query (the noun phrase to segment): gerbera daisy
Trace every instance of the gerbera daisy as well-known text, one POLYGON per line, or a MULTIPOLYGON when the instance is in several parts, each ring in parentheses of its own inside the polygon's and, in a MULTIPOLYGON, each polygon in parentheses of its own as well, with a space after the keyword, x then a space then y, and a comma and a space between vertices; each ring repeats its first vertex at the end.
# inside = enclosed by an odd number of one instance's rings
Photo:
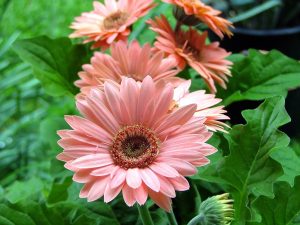
POLYGON ((137 81, 141 81, 148 75, 152 77, 154 81, 157 81, 163 79, 173 83, 182 80, 174 76, 179 72, 176 68, 177 64, 175 60, 170 58, 164 58, 164 54, 161 52, 154 54, 151 51, 151 46, 147 44, 141 47, 137 41, 133 41, 128 47, 124 41, 120 41, 111 45, 111 56, 100 52, 95 53, 91 60, 91 64, 83 65, 83 71, 79 73, 80 80, 75 82, 76 86, 80 87, 82 93, 87 93, 90 88, 103 84, 105 80, 112 80, 120 84, 123 75, 124 76, 131 77, 137 81))
POLYGON ((225 59, 230 53, 219 47, 219 42, 214 42, 210 44, 206 44, 207 32, 201 34, 196 30, 191 28, 187 31, 179 29, 176 31, 173 30, 166 18, 163 15, 160 19, 158 16, 155 20, 149 20, 148 22, 151 26, 152 30, 159 34, 155 43, 155 47, 160 51, 173 58, 177 61, 179 68, 184 69, 187 64, 197 71, 203 78, 212 92, 215 93, 216 89, 214 82, 216 82, 225 89, 226 87, 225 81, 227 81, 227 76, 231 76, 230 69, 231 62, 225 59))
POLYGON ((196 104, 197 106, 196 112, 193 116, 205 118, 205 122, 204 123, 209 130, 214 131, 218 131, 226 132, 223 127, 230 127, 219 120, 227 120, 230 118, 225 115, 226 111, 223 106, 214 106, 222 101, 222 99, 217 98, 212 94, 206 94, 204 90, 201 90, 190 93, 189 89, 191 85, 191 81, 189 80, 183 82, 176 87, 174 91, 174 103, 171 107, 171 110, 175 109, 178 107, 183 107, 190 104, 196 104))
POLYGON ((127 38, 130 33, 130 26, 139 18, 145 15, 154 5, 152 0, 105 0, 105 4, 95 1, 94 4, 94 10, 90 12, 83 13, 80 17, 75 18, 75 22, 71 23, 71 28, 76 31, 70 35, 71 38, 86 37, 84 43, 91 42, 95 42, 93 45, 94 48, 101 47, 106 48, 115 40, 127 40, 127 38))
POLYGON ((220 11, 213 8, 207 5, 206 5, 199 0, 162 0, 168 3, 174 4, 178 8, 177 13, 175 13, 177 19, 183 23, 190 20, 189 16, 192 16, 198 19, 203 22, 214 32, 221 38, 225 37, 224 36, 223 33, 230 37, 231 35, 232 37, 232 32, 230 31, 230 27, 233 27, 232 23, 229 21, 219 16, 221 13, 220 11))
POLYGON ((83 117, 73 116, 65 116, 67 123, 71 126, 72 130, 62 130, 58 132, 61 138, 58 143, 65 150, 56 157, 65 162, 65 167, 74 172, 73 180, 84 184, 79 197, 86 198, 90 201, 94 201, 104 196, 104 202, 112 201, 121 191, 126 205, 131 206, 136 203, 143 205, 149 196, 157 205, 168 211, 171 209, 171 198, 175 198, 175 191, 184 191, 189 189, 189 184, 185 177, 197 173, 197 167, 210 163, 206 156, 216 152, 215 148, 205 142, 213 135, 207 131, 202 119, 193 116, 196 112, 197 106, 193 104, 178 108, 170 113, 169 108, 173 100, 174 90, 173 86, 169 84, 162 87, 154 83, 151 77, 147 76, 141 83, 130 78, 124 77, 120 85, 107 80, 102 87, 92 89, 88 95, 77 98, 77 106, 83 117))

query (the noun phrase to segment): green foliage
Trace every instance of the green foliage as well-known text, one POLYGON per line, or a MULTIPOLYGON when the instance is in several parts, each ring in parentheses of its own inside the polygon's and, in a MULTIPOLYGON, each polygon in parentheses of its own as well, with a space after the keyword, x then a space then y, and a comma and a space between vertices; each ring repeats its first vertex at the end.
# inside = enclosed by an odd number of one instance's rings
POLYGON ((292 188, 287 182, 278 182, 274 184, 274 192, 275 196, 273 199, 267 197, 261 196, 254 202, 253 206, 257 211, 260 214, 261 222, 249 223, 249 225, 257 225, 261 224, 268 225, 272 225, 276 224, 281 225, 300 225, 299 215, 300 217, 300 176, 296 177, 294 186, 292 188))
POLYGON ((223 104, 228 105, 234 102, 245 100, 262 100, 266 98, 281 95, 286 96, 288 90, 300 86, 300 65, 297 61, 290 58, 275 50, 268 53, 261 53, 260 51, 251 49, 247 56, 233 58, 234 64, 232 71, 232 78, 229 79, 227 90, 218 90, 218 96, 224 99, 223 104))
POLYGON ((49 95, 56 96, 61 96, 70 93, 75 95, 78 91, 73 82, 78 79, 77 73, 81 70, 81 66, 88 61, 87 55, 88 55, 86 48, 82 45, 72 45, 70 40, 66 38, 62 38, 53 40, 45 36, 24 40, 17 41, 14 45, 14 49, 19 56, 26 62, 30 64, 33 70, 34 75, 40 80, 46 91, 49 95))

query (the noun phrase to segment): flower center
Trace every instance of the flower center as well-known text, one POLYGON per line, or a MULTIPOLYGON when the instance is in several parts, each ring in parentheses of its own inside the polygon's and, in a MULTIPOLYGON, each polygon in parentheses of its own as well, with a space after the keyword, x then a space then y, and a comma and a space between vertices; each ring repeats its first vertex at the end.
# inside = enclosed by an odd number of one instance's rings
POLYGON ((121 26, 124 25, 129 16, 126 12, 118 11, 116 12, 111 14, 105 18, 103 22, 103 26, 106 30, 117 29, 121 26))
POLYGON ((141 125, 132 125, 123 127, 116 135, 114 139, 113 144, 111 147, 111 152, 114 163, 125 169, 134 168, 144 168, 150 165, 155 159, 159 152, 159 140, 151 129, 145 127, 141 125))

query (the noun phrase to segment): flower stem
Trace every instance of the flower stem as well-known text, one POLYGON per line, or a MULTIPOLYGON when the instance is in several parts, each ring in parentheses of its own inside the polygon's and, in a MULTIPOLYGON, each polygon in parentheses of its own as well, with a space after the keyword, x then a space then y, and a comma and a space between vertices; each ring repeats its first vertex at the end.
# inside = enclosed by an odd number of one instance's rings
POLYGON ((169 212, 171 213, 166 213, 169 221, 170 225, 178 225, 176 218, 173 211, 169 212))
POLYGON ((198 225, 198 224, 202 225, 206 224, 205 221, 205 217, 201 212, 201 214, 195 217, 191 220, 190 221, 188 224, 189 225, 198 225))
POLYGON ((140 217, 143 223, 143 225, 154 225, 154 224, 151 217, 148 209, 146 205, 141 205, 141 206, 137 204, 138 209, 140 217))

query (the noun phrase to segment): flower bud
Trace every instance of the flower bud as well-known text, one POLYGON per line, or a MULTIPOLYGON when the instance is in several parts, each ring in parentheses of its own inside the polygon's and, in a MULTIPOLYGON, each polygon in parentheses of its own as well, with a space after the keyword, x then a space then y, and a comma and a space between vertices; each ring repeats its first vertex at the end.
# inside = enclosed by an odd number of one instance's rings
POLYGON ((234 216, 233 201, 233 200, 228 198, 229 194, 228 193, 224 193, 224 194, 211 197, 207 199, 203 202, 201 203, 199 211, 199 215, 193 218, 188 224, 189 225, 229 225, 232 221, 234 216))

